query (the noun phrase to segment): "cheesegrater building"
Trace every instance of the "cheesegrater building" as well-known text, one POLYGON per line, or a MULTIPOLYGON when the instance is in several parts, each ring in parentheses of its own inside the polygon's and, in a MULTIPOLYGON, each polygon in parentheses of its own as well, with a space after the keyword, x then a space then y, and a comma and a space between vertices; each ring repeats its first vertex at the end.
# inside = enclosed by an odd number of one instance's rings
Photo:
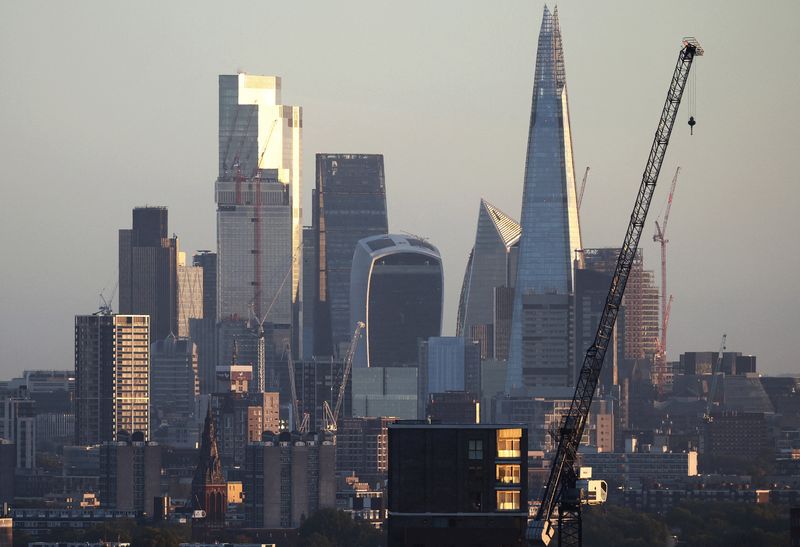
POLYGON ((574 358, 574 254, 582 248, 576 196, 572 144, 563 52, 557 10, 551 12, 545 7, 539 36, 524 181, 520 244, 513 307, 506 390, 544 386, 571 386, 574 382, 573 366, 574 358))

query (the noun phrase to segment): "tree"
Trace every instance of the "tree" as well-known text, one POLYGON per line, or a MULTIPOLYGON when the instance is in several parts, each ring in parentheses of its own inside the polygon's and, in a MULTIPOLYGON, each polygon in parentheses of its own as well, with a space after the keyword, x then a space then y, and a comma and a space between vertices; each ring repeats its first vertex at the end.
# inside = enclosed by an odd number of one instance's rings
POLYGON ((332 509, 323 509, 308 517, 301 525, 298 531, 299 538, 297 543, 298 547, 379 547, 385 545, 385 539, 384 534, 376 530, 368 524, 361 522, 355 521, 346 513, 332 509))

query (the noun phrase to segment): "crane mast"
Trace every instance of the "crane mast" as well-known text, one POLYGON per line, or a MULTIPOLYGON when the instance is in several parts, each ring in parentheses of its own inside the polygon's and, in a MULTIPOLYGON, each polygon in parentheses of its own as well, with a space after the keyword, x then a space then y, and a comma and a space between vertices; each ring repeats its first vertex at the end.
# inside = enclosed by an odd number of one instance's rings
POLYGON ((557 434, 557 448, 540 506, 528 529, 528 541, 535 545, 549 545, 556 531, 551 521, 556 517, 559 535, 559 546, 582 545, 581 506, 581 495, 576 488, 577 477, 575 467, 579 444, 584 431, 592 400, 635 256, 682 97, 694 58, 703 54, 703 50, 695 38, 685 38, 678 57, 626 233, 619 255, 607 298, 593 343, 588 349, 582 365, 569 411, 562 418, 557 434))
POLYGON ((706 421, 711 421, 711 412, 716 392, 718 380, 718 373, 720 372, 724 354, 726 347, 726 341, 727 335, 723 334, 719 352, 718 353, 718 357, 712 372, 711 384, 709 388, 709 392, 707 398, 707 408, 705 417, 706 421))
POLYGON ((336 432, 338 421, 344 398, 347 383, 352 368, 352 364, 362 330, 366 325, 360 321, 356 323, 356 327, 343 363, 343 374, 342 381, 339 387, 336 401, 333 411, 327 401, 323 402, 324 427, 326 431, 336 432))

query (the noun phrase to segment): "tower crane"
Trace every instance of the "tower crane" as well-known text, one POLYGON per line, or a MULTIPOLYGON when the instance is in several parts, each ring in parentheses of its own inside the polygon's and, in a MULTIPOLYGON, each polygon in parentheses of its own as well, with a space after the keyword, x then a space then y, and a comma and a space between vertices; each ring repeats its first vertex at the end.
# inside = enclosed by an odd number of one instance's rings
POLYGON ((580 210, 583 197, 585 190, 588 174, 591 167, 587 166, 584 173, 579 193, 577 199, 577 206, 578 210, 580 210))
POLYGON ((695 38, 684 38, 677 60, 633 209, 595 337, 585 356, 569 410, 561 419, 556 436, 557 446, 541 501, 534 519, 529 524, 527 538, 531 545, 549 545, 557 530, 559 546, 582 546, 581 505, 589 501, 590 495, 583 486, 584 481, 579 482, 575 467, 578 450, 613 329, 636 254, 646 218, 693 61, 696 56, 703 55, 703 50, 695 38))
POLYGON ((660 352, 656 355, 653 378, 653 382, 660 390, 665 379, 667 352, 668 309, 667 272, 667 227, 677 181, 681 168, 678 166, 673 177, 662 222, 660 225, 659 220, 655 220, 655 232, 652 241, 660 243, 661 259, 661 322, 660 352))
POLYGON ((343 363, 343 372, 342 381, 339 387, 338 394, 333 412, 326 400, 323 404, 324 426, 324 430, 334 433, 337 431, 339 416, 344 399, 347 382, 352 368, 352 364, 362 330, 366 325, 360 321, 356 323, 356 327, 343 363))
POLYGON ((727 335, 723 334, 719 352, 714 368, 711 372, 712 373, 711 384, 709 388, 709 392, 707 398, 707 407, 705 417, 706 421, 711 421, 711 412, 716 392, 718 380, 718 375, 721 369, 721 366, 723 359, 724 352, 726 348, 726 339, 727 335))

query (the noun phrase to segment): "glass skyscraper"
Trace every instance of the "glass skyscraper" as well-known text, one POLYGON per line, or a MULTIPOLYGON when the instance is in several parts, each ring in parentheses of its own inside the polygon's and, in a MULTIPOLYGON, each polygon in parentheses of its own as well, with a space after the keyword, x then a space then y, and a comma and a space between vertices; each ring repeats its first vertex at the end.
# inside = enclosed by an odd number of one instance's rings
MULTIPOLYGON (((319 356, 340 355, 349 344, 355 327, 350 321, 350 275, 354 252, 358 241, 366 237, 388 233, 388 226, 383 156, 374 154, 316 154, 316 186, 313 196, 313 224, 316 235, 315 241, 316 261, 316 291, 317 301, 314 311, 314 354, 319 356)), ((309 277, 314 272, 308 271, 309 277)))
POLYGON ((216 193, 218 209, 218 319, 234 316, 248 318, 253 306, 257 314, 264 315, 276 294, 280 293, 267 320, 274 323, 294 323, 299 311, 302 244, 301 193, 301 157, 302 107, 281 105, 281 77, 239 74, 219 76, 219 171, 216 193), (284 225, 283 212, 278 215, 276 208, 288 208, 288 234, 284 225), (289 296, 291 309, 287 311, 283 299, 284 289, 289 296), (284 265, 287 254, 290 262, 284 265))
POLYGON ((506 389, 572 383, 572 354, 561 354, 561 349, 572 345, 567 338, 574 337, 573 313, 560 307, 569 304, 574 288, 574 252, 582 248, 575 188, 574 166, 563 52, 557 10, 551 12, 545 7, 539 36, 526 161, 521 220, 522 227, 514 301, 506 389), (523 303, 532 313, 523 314, 523 303), (540 298, 546 299, 540 304, 535 301, 540 298), (557 294, 564 298, 552 298, 557 294))

